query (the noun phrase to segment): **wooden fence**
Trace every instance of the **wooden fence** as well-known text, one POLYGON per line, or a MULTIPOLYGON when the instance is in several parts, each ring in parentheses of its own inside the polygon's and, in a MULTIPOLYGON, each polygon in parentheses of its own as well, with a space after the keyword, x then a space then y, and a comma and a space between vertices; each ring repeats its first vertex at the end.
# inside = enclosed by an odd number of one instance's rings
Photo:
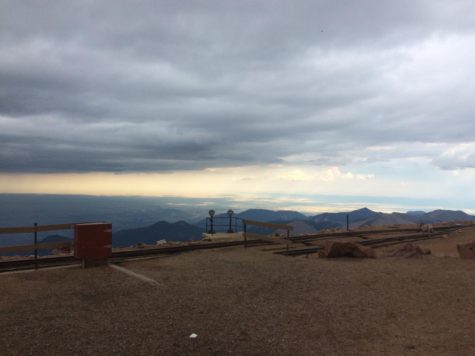
MULTIPOLYGON (((290 237, 290 233, 293 229, 293 225, 264 222, 253 220, 247 219, 243 219, 244 232, 243 235, 244 235, 245 247, 247 246, 247 239, 250 238, 262 239, 267 240, 269 237, 265 235, 247 232, 247 225, 251 225, 264 227, 272 229, 282 229, 287 231, 287 235, 284 242, 285 242, 288 250, 288 242, 290 237)), ((278 239, 274 236, 271 240, 275 241, 278 239)))
POLYGON ((12 227, 0 228, 0 235, 5 234, 18 234, 33 233, 33 244, 0 247, 0 254, 34 251, 35 259, 38 257, 38 250, 47 249, 51 249, 72 248, 72 241, 66 242, 54 242, 38 243, 37 237, 37 233, 40 232, 64 230, 72 230, 77 223, 69 223, 67 224, 45 225, 39 225, 35 224, 29 227, 12 227))

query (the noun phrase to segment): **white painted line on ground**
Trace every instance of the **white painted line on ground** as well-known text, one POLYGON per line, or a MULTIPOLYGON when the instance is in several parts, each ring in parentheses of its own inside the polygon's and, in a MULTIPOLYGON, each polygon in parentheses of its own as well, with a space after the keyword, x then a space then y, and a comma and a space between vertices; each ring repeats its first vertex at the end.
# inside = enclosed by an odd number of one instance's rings
POLYGON ((158 282, 152 279, 145 276, 132 271, 123 267, 113 264, 110 263, 109 266, 114 269, 135 278, 153 285, 158 285, 158 282))

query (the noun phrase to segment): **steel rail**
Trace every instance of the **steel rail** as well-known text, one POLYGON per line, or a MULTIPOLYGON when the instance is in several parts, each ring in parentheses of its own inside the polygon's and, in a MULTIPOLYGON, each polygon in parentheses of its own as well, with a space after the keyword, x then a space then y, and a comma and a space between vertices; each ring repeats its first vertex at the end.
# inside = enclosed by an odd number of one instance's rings
POLYGON ((402 232, 406 232, 421 231, 417 228, 405 228, 403 229, 391 229, 369 230, 357 230, 337 232, 321 233, 310 235, 303 235, 290 237, 290 240, 294 242, 298 242, 330 238, 337 237, 353 237, 361 235, 376 234, 381 233, 402 232))
MULTIPOLYGON (((311 235, 303 235, 290 237, 289 239, 294 242, 304 242, 308 241, 321 240, 330 238, 343 237, 360 237, 364 238, 368 235, 386 233, 409 232, 423 232, 420 227, 415 227, 411 228, 400 228, 369 230, 356 230, 335 232, 323 233, 319 233, 311 235)), ((475 226, 474 222, 468 224, 456 224, 436 226, 433 227, 434 233, 443 232, 450 230, 471 227, 475 226)))
POLYGON ((420 233, 416 234, 400 235, 395 236, 391 236, 383 238, 374 239, 370 239, 363 241, 357 242, 361 245, 366 246, 371 246, 389 242, 396 242, 400 241, 413 240, 420 238, 433 237, 444 235, 446 233, 420 233))
MULTIPOLYGON (((147 249, 140 249, 124 251, 113 251, 111 257, 113 259, 146 256, 162 254, 172 254, 196 250, 221 248, 237 246, 241 246, 246 243, 243 241, 230 241, 226 242, 217 242, 166 247, 147 249)), ((35 263, 38 268, 44 268, 54 266, 71 264, 80 261, 71 256, 61 256, 59 257, 44 257, 36 260, 32 259, 12 260, 0 261, 0 273, 14 270, 31 269, 35 268, 35 263)), ((248 240, 246 245, 251 246, 271 245, 273 242, 266 240, 248 240)))
POLYGON ((323 247, 311 247, 313 248, 297 249, 293 249, 282 251, 278 251, 273 253, 276 254, 287 256, 296 256, 305 254, 309 254, 316 253, 323 249, 323 247))
MULTIPOLYGON (((150 255, 157 254, 170 254, 183 252, 204 249, 210 249, 217 248, 230 247, 244 245, 246 241, 229 241, 227 242, 216 242, 178 246, 164 247, 149 249, 145 249, 125 251, 116 251, 112 253, 112 257, 133 257, 150 255)), ((273 244, 272 242, 265 240, 248 240, 246 244, 255 246, 258 245, 273 244)))
POLYGON ((66 265, 79 262, 72 255, 70 256, 50 257, 46 257, 40 258, 36 260, 32 259, 12 260, 0 261, 0 274, 3 272, 18 270, 34 269, 35 265, 39 268, 44 268, 48 267, 66 265))
MULTIPOLYGON (((444 232, 426 233, 411 234, 392 236, 376 239, 372 239, 356 242, 359 244, 364 246, 368 246, 372 248, 377 248, 389 246, 404 243, 423 240, 439 238, 444 235, 449 231, 444 232)), ((294 249, 283 251, 278 251, 273 253, 287 256, 295 256, 307 254, 316 253, 323 249, 323 247, 314 247, 312 248, 294 249)), ((458 230, 452 228, 451 232, 458 230)))

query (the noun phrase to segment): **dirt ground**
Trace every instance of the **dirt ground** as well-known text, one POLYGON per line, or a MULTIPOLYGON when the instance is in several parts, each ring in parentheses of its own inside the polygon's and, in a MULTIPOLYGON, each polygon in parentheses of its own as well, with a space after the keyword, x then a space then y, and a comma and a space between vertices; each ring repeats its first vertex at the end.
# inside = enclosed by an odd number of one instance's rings
POLYGON ((449 257, 425 256, 421 258, 335 259, 320 259, 313 255, 306 257, 287 257, 273 254, 267 247, 233 248, 197 251, 172 256, 125 262, 121 266, 154 280, 159 284, 153 285, 108 267, 85 269, 62 269, 13 274, 0 274, 0 354, 11 355, 122 355, 148 355, 153 354, 178 355, 397 355, 475 355, 475 261, 449 257), (193 332, 199 336, 195 340, 189 337, 193 332))
POLYGON ((475 228, 471 227, 473 228, 468 228, 458 231, 452 233, 448 236, 441 238, 422 241, 417 243, 421 246, 430 249, 433 255, 441 257, 458 257, 457 244, 462 244, 466 243, 475 242, 475 228))

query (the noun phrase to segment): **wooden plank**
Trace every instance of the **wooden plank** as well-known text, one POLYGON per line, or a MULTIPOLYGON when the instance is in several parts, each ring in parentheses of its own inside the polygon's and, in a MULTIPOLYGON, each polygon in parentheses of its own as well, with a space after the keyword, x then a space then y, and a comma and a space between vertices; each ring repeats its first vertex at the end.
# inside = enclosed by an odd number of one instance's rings
POLYGON ((38 232, 45 231, 65 230, 74 229, 74 225, 77 225, 74 223, 69 223, 67 224, 62 224, 50 225, 46 225, 38 226, 37 229, 38 232))
MULTIPOLYGON (((44 225, 37 226, 36 229, 37 232, 48 231, 62 230, 66 230, 73 229, 75 224, 77 223, 68 223, 66 224, 44 225)), ((6 234, 27 233, 31 233, 35 232, 35 228, 36 227, 33 226, 29 227, 18 227, 0 228, 0 234, 6 234)))
POLYGON ((246 232, 246 234, 247 238, 256 239, 268 239, 272 237, 269 235, 267 235, 255 233, 246 232))
POLYGON ((30 233, 34 232, 34 228, 33 226, 31 227, 18 227, 4 228, 0 228, 0 234, 7 234, 26 233, 30 233))
POLYGON ((293 230, 293 226, 291 225, 282 224, 274 223, 263 222, 259 221, 245 219, 244 218, 243 223, 250 225, 253 225, 277 229, 293 230))
MULTIPOLYGON (((24 245, 12 246, 0 247, 0 253, 8 253, 27 252, 35 250, 35 244, 30 244, 32 245, 24 245)), ((43 249, 50 249, 70 247, 72 246, 72 241, 70 242, 65 242, 45 243, 41 243, 37 244, 36 249, 40 250, 43 249)))
POLYGON ((274 243, 287 244, 292 241, 290 241, 285 239, 281 237, 272 236, 259 234, 253 233, 246 233, 248 238, 257 239, 274 243))

